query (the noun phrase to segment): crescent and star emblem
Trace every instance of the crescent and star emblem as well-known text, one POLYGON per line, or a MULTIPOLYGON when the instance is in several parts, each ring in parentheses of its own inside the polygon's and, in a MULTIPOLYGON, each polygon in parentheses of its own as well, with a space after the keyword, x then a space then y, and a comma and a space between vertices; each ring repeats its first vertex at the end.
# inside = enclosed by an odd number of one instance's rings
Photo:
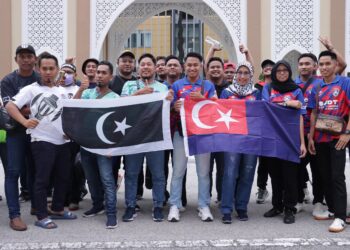
MULTIPOLYGON (((109 112, 101 116, 98 120, 96 126, 96 131, 98 136, 101 141, 107 144, 114 144, 116 143, 109 140, 108 140, 104 133, 103 128, 104 123, 105 121, 114 111, 110 112, 109 112)), ((130 125, 126 124, 126 117, 125 117, 122 122, 114 121, 117 127, 113 132, 115 133, 117 132, 121 132, 124 136, 125 134, 125 130, 132 127, 130 125)))
MULTIPOLYGON (((198 103, 194 105, 192 112, 192 119, 196 126, 203 129, 212 129, 216 127, 217 126, 210 126, 206 124, 203 123, 199 118, 199 113, 202 108, 206 105, 212 104, 217 105, 219 105, 217 103, 209 100, 203 100, 205 101, 198 102, 198 103)), ((238 123, 239 121, 234 119, 231 117, 232 109, 231 109, 226 113, 222 112, 221 110, 217 109, 218 112, 220 116, 220 118, 215 121, 216 123, 220 122, 224 122, 228 130, 229 128, 230 130, 230 123, 233 122, 238 123)))

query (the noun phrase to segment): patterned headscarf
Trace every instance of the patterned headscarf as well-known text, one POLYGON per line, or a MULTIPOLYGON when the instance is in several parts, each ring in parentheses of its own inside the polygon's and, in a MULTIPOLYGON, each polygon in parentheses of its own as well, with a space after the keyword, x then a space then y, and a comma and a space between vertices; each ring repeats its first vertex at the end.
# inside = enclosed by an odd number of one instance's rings
POLYGON ((229 90, 235 94, 239 95, 240 96, 246 96, 251 94, 256 91, 253 81, 253 75, 254 73, 252 65, 249 62, 246 61, 238 63, 237 68, 237 72, 238 72, 240 68, 244 66, 244 67, 248 68, 250 74, 249 75, 249 79, 247 84, 243 85, 240 84, 237 80, 237 73, 234 78, 232 85, 229 86, 229 90))

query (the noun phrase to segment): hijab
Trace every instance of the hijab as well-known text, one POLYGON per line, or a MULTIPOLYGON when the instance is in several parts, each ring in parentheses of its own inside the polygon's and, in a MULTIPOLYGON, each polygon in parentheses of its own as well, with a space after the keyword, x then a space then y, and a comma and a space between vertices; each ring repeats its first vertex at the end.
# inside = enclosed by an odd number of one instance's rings
POLYGON ((229 91, 239 96, 247 96, 253 93, 257 90, 254 86, 253 79, 253 75, 254 73, 252 65, 248 62, 245 61, 240 63, 237 66, 237 71, 232 83, 229 87, 229 91), (249 79, 247 84, 243 85, 240 84, 237 80, 237 73, 241 67, 246 67, 249 71, 249 79))
POLYGON ((271 77, 272 81, 271 84, 271 88, 279 92, 280 93, 284 93, 291 92, 299 88, 299 87, 292 79, 292 72, 290 64, 287 61, 283 60, 279 60, 273 67, 271 73, 271 77), (289 75, 287 80, 283 82, 278 81, 276 76, 277 74, 277 69, 280 65, 284 65, 287 68, 289 75))

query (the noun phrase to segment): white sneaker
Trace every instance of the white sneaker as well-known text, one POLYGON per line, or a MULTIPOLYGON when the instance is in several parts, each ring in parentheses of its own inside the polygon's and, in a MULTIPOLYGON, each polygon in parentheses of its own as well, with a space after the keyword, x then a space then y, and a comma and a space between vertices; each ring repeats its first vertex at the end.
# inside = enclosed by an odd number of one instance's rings
POLYGON ((296 213, 298 213, 302 211, 303 209, 303 203, 297 203, 296 207, 295 205, 296 211, 296 213))
POLYGON ((315 220, 327 220, 334 219, 334 213, 332 213, 327 210, 325 210, 318 214, 315 214, 314 217, 315 220))
POLYGON ((310 193, 307 187, 303 189, 304 195, 305 195, 304 198, 304 202, 307 204, 311 202, 311 201, 310 193))
POLYGON ((324 204, 317 202, 319 203, 314 204, 314 208, 312 214, 314 217, 315 217, 323 212, 324 212, 323 205, 324 204))
POLYGON ((329 232, 333 232, 336 233, 343 231, 345 228, 345 223, 342 219, 336 218, 330 226, 329 228, 329 232))
POLYGON ((171 222, 176 222, 180 221, 180 216, 178 207, 176 205, 172 205, 170 208, 168 216, 168 221, 171 222))
POLYGON ((209 207, 207 206, 208 207, 199 208, 199 212, 198 215, 201 219, 201 220, 205 222, 209 222, 213 221, 213 216, 210 211, 209 207))

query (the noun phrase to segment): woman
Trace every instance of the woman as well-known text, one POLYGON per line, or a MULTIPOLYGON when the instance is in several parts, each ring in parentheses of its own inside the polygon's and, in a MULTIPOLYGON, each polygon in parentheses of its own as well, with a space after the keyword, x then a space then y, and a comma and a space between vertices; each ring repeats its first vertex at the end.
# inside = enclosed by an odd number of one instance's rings
MULTIPOLYGON (((296 211, 295 207, 297 203, 298 191, 297 183, 298 179, 298 167, 297 163, 279 159, 277 158, 268 158, 267 163, 272 185, 272 202, 273 208, 268 211, 264 214, 264 217, 274 217, 280 214, 284 211, 284 223, 289 224, 294 223, 295 219, 294 215, 296 211)), ((300 157, 304 157, 306 153, 305 142, 304 144, 303 121, 302 115, 306 111, 301 109, 304 101, 303 95, 301 89, 296 85, 292 79, 292 73, 291 68, 288 62, 282 60, 276 63, 272 69, 271 76, 272 81, 269 85, 265 85, 262 92, 262 99, 269 102, 300 110, 300 140, 301 144, 300 149, 301 153, 300 157)))
MULTIPOLYGON (((232 219, 231 214, 233 210, 233 204, 239 220, 244 221, 248 220, 247 209, 247 205, 249 201, 257 160, 257 156, 255 155, 227 152, 226 152, 224 154, 224 170, 222 192, 222 196, 221 211, 223 215, 222 222, 225 224, 232 224, 232 219)), ((251 64, 247 62, 238 63, 236 74, 232 84, 222 92, 220 98, 225 99, 241 99, 250 101, 254 101, 260 98, 260 94, 258 90, 254 88, 253 80, 253 70, 251 64)))

